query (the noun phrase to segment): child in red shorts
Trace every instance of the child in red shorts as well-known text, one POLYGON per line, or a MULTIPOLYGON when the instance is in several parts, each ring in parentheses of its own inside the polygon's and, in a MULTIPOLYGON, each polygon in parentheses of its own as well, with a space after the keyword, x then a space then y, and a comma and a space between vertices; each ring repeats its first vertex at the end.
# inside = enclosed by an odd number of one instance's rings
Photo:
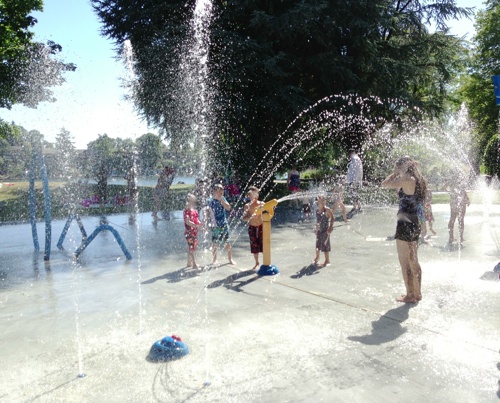
POLYGON ((188 193, 187 197, 186 204, 183 214, 185 227, 185 236, 188 246, 187 267, 191 267, 195 269, 199 268, 195 260, 195 253, 198 242, 197 236, 198 234, 198 229, 204 227, 199 220, 199 216, 198 212, 195 207, 197 199, 194 195, 188 193))

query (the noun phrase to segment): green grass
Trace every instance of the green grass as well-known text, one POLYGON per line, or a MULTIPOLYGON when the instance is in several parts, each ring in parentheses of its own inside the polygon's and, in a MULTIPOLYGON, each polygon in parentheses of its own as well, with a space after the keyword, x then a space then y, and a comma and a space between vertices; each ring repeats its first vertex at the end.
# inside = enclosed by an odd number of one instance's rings
MULTIPOLYGON (((68 185, 62 182, 54 182, 50 181, 49 186, 51 197, 51 213, 53 218, 66 218, 69 212, 67 205, 68 201, 76 206, 76 212, 82 215, 96 215, 127 212, 131 210, 131 206, 117 206, 86 208, 80 205, 82 200, 90 198, 97 193, 97 185, 91 185, 83 186, 74 184, 68 185)), ((3 185, 0 189, 0 222, 29 221, 29 183, 25 181, 20 181, 11 186, 3 185)), ((179 210, 183 209, 187 192, 194 191, 194 185, 179 184, 171 186, 168 199, 162 201, 161 210, 179 210)), ((153 196, 154 186, 139 187, 138 200, 139 211, 153 211, 153 196)), ((44 218, 44 203, 43 186, 41 182, 35 182, 36 218, 44 218)), ((128 193, 125 185, 108 185, 108 199, 118 196, 124 196, 128 193)))
MULTIPOLYGON (((80 204, 83 199, 90 198, 97 193, 96 185, 88 185, 84 187, 75 185, 67 185, 62 182, 51 182, 49 184, 51 195, 51 213, 54 218, 66 218, 69 212, 65 202, 69 201, 75 204, 80 215, 96 215, 116 213, 124 213, 130 211, 131 207, 127 206, 117 206, 90 208, 85 208, 80 204)), ((0 189, 0 222, 29 221, 29 183, 25 181, 15 181, 13 186, 3 185, 0 189)), ((194 191, 194 185, 178 184, 172 185, 168 198, 162 202, 162 210, 179 210, 183 209, 187 192, 194 191)), ((395 193, 386 191, 363 188, 360 193, 361 197, 365 204, 376 203, 385 203, 389 204, 397 202, 395 193)), ((139 211, 153 211, 153 186, 140 187, 138 199, 139 211)), ((40 219, 44 217, 44 200, 42 182, 35 182, 35 188, 36 202, 37 206, 36 215, 40 219)), ((279 198, 288 194, 285 182, 278 180, 271 192, 271 198, 279 198)), ((109 185, 108 189, 109 197, 126 195, 126 185, 109 185)), ((433 194, 433 204, 449 204, 449 193, 433 194)), ((483 204, 483 198, 479 192, 468 192, 472 204, 483 204)), ((500 191, 495 191, 492 202, 500 205, 500 191)), ((349 203, 348 197, 345 202, 349 203)))
POLYGON ((432 204, 449 204, 450 202, 450 198, 449 194, 445 193, 447 194, 433 194, 432 199, 432 204))
MULTIPOLYGON (((447 193, 439 194, 433 194, 433 198, 432 203, 435 204, 450 204, 450 195, 447 193)), ((476 191, 472 191, 467 193, 472 204, 484 204, 484 199, 480 192, 476 191)), ((500 191, 495 191, 492 200, 492 204, 500 204, 500 191)))

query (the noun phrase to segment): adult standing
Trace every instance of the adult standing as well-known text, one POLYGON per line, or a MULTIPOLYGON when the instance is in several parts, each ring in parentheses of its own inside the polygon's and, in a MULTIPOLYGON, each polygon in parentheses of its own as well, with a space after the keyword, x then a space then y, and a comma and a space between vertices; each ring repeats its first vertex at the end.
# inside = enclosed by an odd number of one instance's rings
MULTIPOLYGON (((297 166, 293 166, 291 170, 289 171, 287 179, 287 186, 291 194, 296 193, 300 191, 300 174, 296 167, 297 166)), ((298 199, 294 199, 294 203, 295 207, 299 207, 299 203, 298 199)))
POLYGON ((348 187, 348 193, 351 199, 353 204, 353 208, 349 213, 348 218, 356 213, 361 212, 361 207, 359 195, 359 191, 362 186, 363 176, 363 165, 361 159, 354 149, 349 150, 349 162, 347 168, 346 182, 348 187))
MULTIPOLYGON (((165 166, 159 176, 157 184, 154 190, 153 196, 154 200, 154 205, 152 215, 155 220, 159 220, 158 213, 160 209, 161 200, 167 197, 169 190, 174 178, 175 174, 175 169, 169 166, 165 166)), ((169 217, 167 215, 167 220, 169 217)))
POLYGON ((410 157, 406 156, 399 159, 394 166, 394 172, 390 175, 382 182, 381 186, 390 189, 398 189, 399 205, 399 209, 397 215, 397 224, 395 237, 396 241, 398 256, 406 289, 406 294, 396 299, 400 302, 411 303, 415 303, 422 299, 421 288, 421 283, 422 273, 417 254, 419 237, 421 232, 421 228, 418 216, 418 205, 424 202, 426 193, 426 182, 418 169, 418 163, 410 157))

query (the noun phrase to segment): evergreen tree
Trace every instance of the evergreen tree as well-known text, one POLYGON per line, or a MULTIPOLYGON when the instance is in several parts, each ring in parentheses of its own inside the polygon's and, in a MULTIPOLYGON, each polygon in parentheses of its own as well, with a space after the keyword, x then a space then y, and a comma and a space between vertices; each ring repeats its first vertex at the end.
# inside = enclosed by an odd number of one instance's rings
POLYGON ((108 179, 112 174, 115 164, 116 159, 115 155, 116 147, 116 142, 106 134, 101 135, 99 134, 97 139, 88 143, 86 153, 86 165, 88 174, 97 181, 98 195, 102 204, 107 201, 108 195, 108 179))
MULTIPOLYGON (((372 97, 367 126, 352 124, 343 133, 325 128, 323 135, 336 137, 343 148, 362 144, 370 133, 386 121, 413 111, 416 105, 425 115, 436 116, 443 112, 447 94, 447 84, 455 71, 460 41, 447 33, 446 22, 450 19, 470 15, 470 10, 457 7, 455 0, 418 1, 364 0, 296 0, 270 1, 244 0, 215 0, 207 63, 210 71, 207 85, 213 92, 207 97, 214 115, 209 117, 216 138, 210 152, 221 161, 231 159, 239 172, 251 171, 293 119, 302 111, 324 97, 341 93, 372 97), (407 103, 408 108, 395 107, 395 98, 407 103), (431 33, 428 29, 429 22, 434 23, 439 31, 431 33), (382 105, 377 98, 392 99, 382 105)), ((175 144, 192 142, 191 123, 194 111, 185 100, 181 83, 185 72, 186 50, 190 42, 190 23, 195 1, 153 0, 145 4, 119 0, 92 0, 94 7, 103 24, 103 33, 120 44, 126 39, 130 40, 135 50, 137 85, 135 99, 138 108, 150 122, 162 128, 166 136, 175 144)), ((346 115, 359 115, 363 106, 338 98, 331 108, 344 110, 346 115)), ((194 98, 196 94, 187 93, 187 98, 194 98)), ((291 135, 286 132, 284 142, 291 135)))
POLYGON ((69 131, 62 127, 61 130, 56 136, 55 150, 56 150, 55 158, 56 162, 55 169, 56 167, 56 172, 53 173, 52 176, 62 178, 68 180, 73 176, 75 168, 75 148, 73 140, 73 137, 69 131))
POLYGON ((148 133, 139 137, 136 141, 138 153, 138 167, 140 175, 151 175, 153 171, 161 166, 163 157, 163 152, 165 147, 162 142, 160 136, 152 133, 148 133))

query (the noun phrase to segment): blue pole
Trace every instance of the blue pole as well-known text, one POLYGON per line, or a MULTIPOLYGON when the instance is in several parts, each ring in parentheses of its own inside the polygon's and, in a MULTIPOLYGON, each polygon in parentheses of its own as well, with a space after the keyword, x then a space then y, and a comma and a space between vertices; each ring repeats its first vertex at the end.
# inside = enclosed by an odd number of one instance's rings
POLYGON ((37 232, 36 223, 36 211, 35 188, 35 179, 34 175, 35 171, 35 158, 33 155, 31 167, 29 174, 29 200, 30 220, 32 229, 32 233, 34 248, 34 250, 38 252, 40 250, 37 232))
POLYGON ((132 256, 127 249, 121 237, 117 231, 111 226, 107 224, 104 224, 97 227, 94 231, 82 244, 75 252, 75 257, 79 257, 79 256, 85 249, 95 238, 101 231, 106 230, 110 231, 114 236, 126 257, 127 260, 132 260, 132 256))
POLYGON ((44 260, 50 260, 51 244, 51 208, 49 187, 47 171, 43 155, 41 156, 42 164, 41 173, 43 184, 45 203, 45 249, 44 260))
POLYGON ((70 214, 64 227, 58 242, 57 245, 57 246, 59 249, 63 249, 62 245, 71 223, 74 217, 74 215, 72 214, 70 214))
POLYGON ((76 218, 80 231, 82 235, 82 242, 85 242, 87 238, 87 234, 82 221, 79 215, 71 213, 68 218, 66 223, 64 227, 58 242, 57 246, 60 250, 64 249, 62 245, 69 229, 72 220, 76 218))
POLYGON ((79 215, 77 213, 76 215, 76 219, 80 229, 81 235, 82 233, 82 241, 85 241, 87 238, 87 234, 82 221, 79 215))

